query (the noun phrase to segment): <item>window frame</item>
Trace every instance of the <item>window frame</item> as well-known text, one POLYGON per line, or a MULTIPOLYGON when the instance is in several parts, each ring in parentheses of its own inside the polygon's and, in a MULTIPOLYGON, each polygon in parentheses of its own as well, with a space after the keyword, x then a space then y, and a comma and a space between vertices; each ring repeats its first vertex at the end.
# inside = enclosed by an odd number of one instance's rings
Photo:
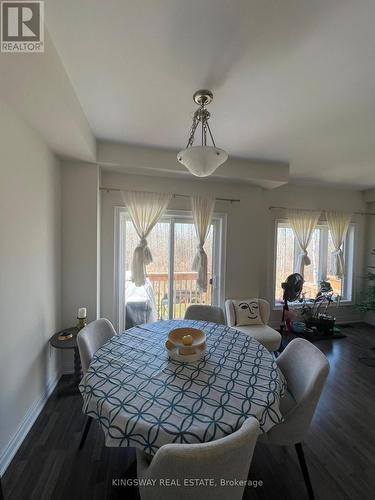
MULTIPOLYGON (((343 251, 345 266, 345 274, 342 285, 342 298, 340 303, 343 305, 353 305, 355 301, 354 279, 356 251, 355 239, 357 230, 357 223, 351 222, 349 226, 345 240, 342 247, 343 251), (352 256, 352 258, 348 258, 348 254, 352 256)), ((324 251, 324 247, 328 249, 329 228, 326 221, 319 221, 316 228, 320 230, 319 247, 319 280, 327 279, 328 253, 324 251)), ((276 303, 275 291, 276 287, 277 248, 278 240, 278 229, 280 224, 283 227, 291 227, 287 219, 283 218, 277 218, 274 222, 274 256, 272 282, 272 302, 274 310, 282 309, 282 304, 276 303)), ((293 270, 295 268, 299 247, 296 239, 294 236, 294 255, 293 270)), ((297 302, 292 305, 298 309, 300 303, 297 302)))
MULTIPOLYGON (((116 206, 114 212, 114 282, 114 321, 118 331, 125 331, 125 284, 124 280, 125 274, 125 224, 122 222, 130 219, 127 208, 123 206, 116 206)), ((223 307, 225 299, 225 280, 226 258, 227 218, 227 214, 219 212, 214 212, 212 218, 212 223, 214 227, 213 235, 212 276, 213 280, 212 287, 212 303, 223 307)), ((168 257, 169 261, 168 270, 169 275, 173 275, 174 267, 174 223, 193 223, 193 216, 191 210, 177 210, 167 209, 159 222, 166 222, 171 223, 169 234, 169 253, 168 257)), ((173 301, 173 294, 171 293, 173 285, 170 280, 168 297, 173 301)), ((173 312, 173 307, 169 304, 168 310, 173 312)))

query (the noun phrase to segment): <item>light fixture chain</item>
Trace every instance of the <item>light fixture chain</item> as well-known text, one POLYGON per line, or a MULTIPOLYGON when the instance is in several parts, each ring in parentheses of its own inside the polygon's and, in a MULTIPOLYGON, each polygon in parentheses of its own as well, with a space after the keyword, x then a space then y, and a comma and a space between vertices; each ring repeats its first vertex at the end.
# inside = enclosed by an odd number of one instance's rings
POLYGON ((194 137, 196 129, 199 123, 198 112, 199 110, 194 113, 192 125, 189 136, 187 146, 188 147, 192 146, 194 142, 194 137))
POLYGON ((209 131, 209 134, 214 147, 216 147, 216 145, 211 131, 208 121, 206 123, 208 131, 209 131))

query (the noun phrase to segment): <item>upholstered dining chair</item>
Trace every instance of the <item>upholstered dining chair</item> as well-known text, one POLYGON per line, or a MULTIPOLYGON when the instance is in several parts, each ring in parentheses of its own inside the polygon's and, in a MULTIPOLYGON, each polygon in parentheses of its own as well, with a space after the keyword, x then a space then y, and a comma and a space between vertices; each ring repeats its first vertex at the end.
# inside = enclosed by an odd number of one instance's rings
POLYGON ((283 422, 273 427, 265 434, 261 435, 259 441, 279 445, 294 445, 296 450, 310 500, 314 498, 313 490, 302 446, 302 442, 307 432, 317 405, 329 371, 329 363, 325 355, 317 348, 305 339, 297 338, 291 341, 276 361, 286 379, 288 390, 286 395, 281 398, 280 405, 281 412, 284 418, 283 422))
POLYGON ((218 440, 200 444, 168 444, 161 447, 157 452, 150 463, 149 456, 137 449, 137 468, 138 478, 151 479, 156 480, 155 486, 140 486, 140 492, 141 500, 189 500, 194 499, 201 500, 241 500, 246 486, 229 486, 229 482, 236 479, 246 481, 259 431, 259 423, 255 418, 251 417, 245 421, 240 429, 233 433, 218 440), (212 480, 218 486, 203 485, 195 483, 200 479, 204 481, 212 480), (163 481, 169 480, 179 481, 180 485, 172 486, 164 486, 163 481), (228 481, 227 485, 221 482, 228 481))
MULTIPOLYGON (((80 331, 77 336, 77 343, 81 361, 83 374, 85 374, 89 367, 92 358, 96 351, 109 339, 116 334, 116 332, 112 324, 109 320, 103 318, 94 321, 90 323, 81 330, 80 331)), ((92 422, 92 417, 87 417, 86 423, 82 435, 79 447, 80 450, 84 444, 92 422)))
POLYGON ((205 305, 200 305, 194 304, 187 307, 185 314, 184 319, 192 320, 196 320, 207 321, 220 324, 225 324, 225 319, 223 310, 219 306, 205 305))

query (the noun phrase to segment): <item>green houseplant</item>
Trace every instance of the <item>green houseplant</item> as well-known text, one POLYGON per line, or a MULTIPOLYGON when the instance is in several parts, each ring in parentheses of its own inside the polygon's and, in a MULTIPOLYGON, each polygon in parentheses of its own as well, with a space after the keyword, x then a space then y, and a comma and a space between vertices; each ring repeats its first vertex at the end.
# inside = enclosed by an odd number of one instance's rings
MULTIPOLYGON (((375 271, 374 273, 375 265, 371 265, 367 267, 369 267, 369 271, 367 275, 367 288, 361 295, 361 300, 357 307, 363 312, 375 311, 375 271)), ((375 258, 375 249, 371 250, 371 255, 375 258)))

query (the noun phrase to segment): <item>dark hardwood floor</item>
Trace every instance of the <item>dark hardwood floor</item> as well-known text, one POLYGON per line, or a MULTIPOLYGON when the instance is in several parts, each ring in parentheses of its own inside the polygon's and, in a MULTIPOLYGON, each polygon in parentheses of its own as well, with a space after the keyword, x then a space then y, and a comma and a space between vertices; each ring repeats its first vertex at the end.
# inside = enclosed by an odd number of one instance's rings
MULTIPOLYGON (((362 324, 355 324, 342 329, 348 338, 332 341, 321 341, 316 344, 329 358, 331 369, 319 406, 304 444, 305 454, 317 500, 369 500, 375 497, 375 368, 359 362, 360 357, 375 357, 375 351, 370 350, 375 344, 375 328, 362 324)), ((77 390, 68 390, 73 378, 65 375, 60 381, 58 386, 10 465, 2 481, 5 500, 79 499, 83 500, 126 499, 137 498, 137 488, 113 485, 113 480, 137 477, 134 449, 105 448, 101 430, 97 424, 93 423, 83 450, 77 451, 85 419, 81 412, 82 400, 77 390)), ((263 481, 257 488, 247 487, 244 499, 275 499, 302 500, 307 496, 294 448, 286 449, 257 444, 249 476, 251 480, 263 481)))

